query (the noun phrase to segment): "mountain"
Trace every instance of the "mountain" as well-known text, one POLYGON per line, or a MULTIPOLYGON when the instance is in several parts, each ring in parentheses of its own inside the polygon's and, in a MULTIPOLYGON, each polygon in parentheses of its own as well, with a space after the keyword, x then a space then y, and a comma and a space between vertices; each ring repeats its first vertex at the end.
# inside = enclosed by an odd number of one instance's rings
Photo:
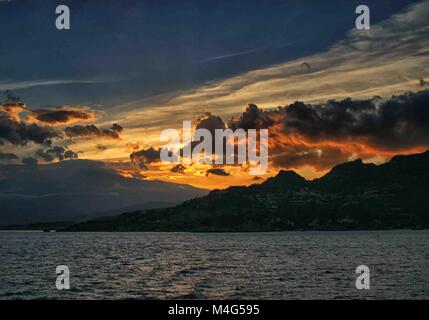
POLYGON ((101 216, 116 215, 128 210, 159 208, 175 205, 189 199, 208 194, 207 190, 200 189, 185 185, 181 185, 158 181, 153 181, 124 177, 118 174, 115 170, 107 168, 103 162, 84 160, 70 160, 52 164, 40 165, 0 165, 0 225, 19 224, 27 224, 38 222, 82 221, 96 218, 101 216))
POLYGON ((388 163, 382 165, 366 164, 359 160, 338 165, 322 178, 309 182, 292 171, 282 171, 276 176, 260 184, 247 187, 232 187, 225 190, 216 190, 203 197, 186 201, 178 206, 172 208, 131 212, 107 219, 86 222, 69 227, 66 231, 205 231, 209 232, 236 231, 322 230, 345 230, 411 228, 429 228, 429 152, 421 154, 395 157, 388 163))

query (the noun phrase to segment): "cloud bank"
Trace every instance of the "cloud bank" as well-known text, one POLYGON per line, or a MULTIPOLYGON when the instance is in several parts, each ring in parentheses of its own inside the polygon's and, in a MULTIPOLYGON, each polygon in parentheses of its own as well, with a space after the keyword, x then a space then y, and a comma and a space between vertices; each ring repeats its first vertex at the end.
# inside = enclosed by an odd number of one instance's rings
POLYGON ((92 124, 93 125, 87 125, 85 126, 81 125, 77 125, 70 127, 65 127, 65 132, 66 136, 70 138, 89 137, 106 139, 110 139, 117 140, 121 138, 117 130, 107 129, 101 129, 96 126, 92 124))
POLYGON ((59 133, 49 126, 40 125, 35 123, 27 123, 19 119, 16 115, 17 110, 20 106, 12 105, 7 105, 0 110, 0 139, 3 143, 8 142, 14 145, 26 145, 30 142, 33 142, 37 144, 45 144, 49 145, 52 143, 52 139, 60 137, 59 133))
POLYGON ((83 122, 92 121, 96 120, 96 116, 93 112, 89 111, 82 107, 58 107, 53 109, 42 109, 32 110, 33 117, 41 122, 43 122, 52 125, 63 125, 70 124, 76 122, 83 122))
POLYGON ((311 166, 318 170, 326 170, 338 163, 357 157, 368 159, 380 156, 388 156, 399 153, 413 152, 429 148, 429 90, 411 93, 394 96, 388 99, 377 97, 369 99, 356 99, 332 100, 319 104, 309 104, 298 102, 272 110, 261 110, 255 105, 250 105, 239 118, 230 120, 229 126, 234 129, 240 128, 247 129, 269 129, 270 138, 269 145, 271 160, 275 166, 285 168, 294 168, 306 165, 311 166))

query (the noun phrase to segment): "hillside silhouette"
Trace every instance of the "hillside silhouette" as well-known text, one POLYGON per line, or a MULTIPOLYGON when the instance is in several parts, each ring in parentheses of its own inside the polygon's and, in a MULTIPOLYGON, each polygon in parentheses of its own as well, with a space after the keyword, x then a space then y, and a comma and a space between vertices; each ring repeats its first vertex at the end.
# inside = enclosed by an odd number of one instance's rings
POLYGON ((207 232, 242 232, 300 230, 372 230, 376 229, 429 228, 429 152, 419 154, 394 157, 390 162, 380 165, 366 164, 359 160, 338 165, 323 177, 313 181, 306 180, 293 171, 281 171, 274 177, 262 183, 246 187, 232 187, 225 190, 214 190, 206 196, 190 200, 171 208, 130 212, 115 217, 90 221, 71 226, 66 231, 184 231, 207 232))

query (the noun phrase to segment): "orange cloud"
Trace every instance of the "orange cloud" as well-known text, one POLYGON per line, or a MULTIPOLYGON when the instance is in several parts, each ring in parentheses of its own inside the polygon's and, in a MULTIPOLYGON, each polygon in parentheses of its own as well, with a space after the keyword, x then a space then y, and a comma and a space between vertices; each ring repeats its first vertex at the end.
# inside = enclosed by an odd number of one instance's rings
POLYGON ((52 125, 67 125, 78 122, 86 122, 95 121, 97 117, 95 113, 86 109, 85 107, 77 106, 63 106, 50 109, 43 109, 31 110, 32 113, 28 120, 28 121, 35 120, 52 125))
POLYGON ((65 133, 67 137, 72 138, 99 138, 115 140, 120 140, 120 131, 112 129, 101 129, 96 126, 92 124, 84 126, 80 125, 76 125, 71 127, 65 127, 65 133))

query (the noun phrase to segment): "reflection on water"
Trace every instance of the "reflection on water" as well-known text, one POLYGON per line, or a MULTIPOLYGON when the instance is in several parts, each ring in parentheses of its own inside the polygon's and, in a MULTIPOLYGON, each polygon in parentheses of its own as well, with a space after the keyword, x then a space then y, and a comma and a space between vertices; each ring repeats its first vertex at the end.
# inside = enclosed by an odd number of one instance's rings
POLYGON ((385 231, 380 232, 306 232, 227 234, 157 233, 50 233, 0 232, 0 299, 163 299, 167 298, 200 299, 398 299, 429 299, 429 231, 385 231), (369 266, 371 271, 371 290, 361 292, 355 288, 356 267, 363 264, 369 266), (71 290, 59 292, 55 287, 56 265, 68 265, 71 275, 71 290))

